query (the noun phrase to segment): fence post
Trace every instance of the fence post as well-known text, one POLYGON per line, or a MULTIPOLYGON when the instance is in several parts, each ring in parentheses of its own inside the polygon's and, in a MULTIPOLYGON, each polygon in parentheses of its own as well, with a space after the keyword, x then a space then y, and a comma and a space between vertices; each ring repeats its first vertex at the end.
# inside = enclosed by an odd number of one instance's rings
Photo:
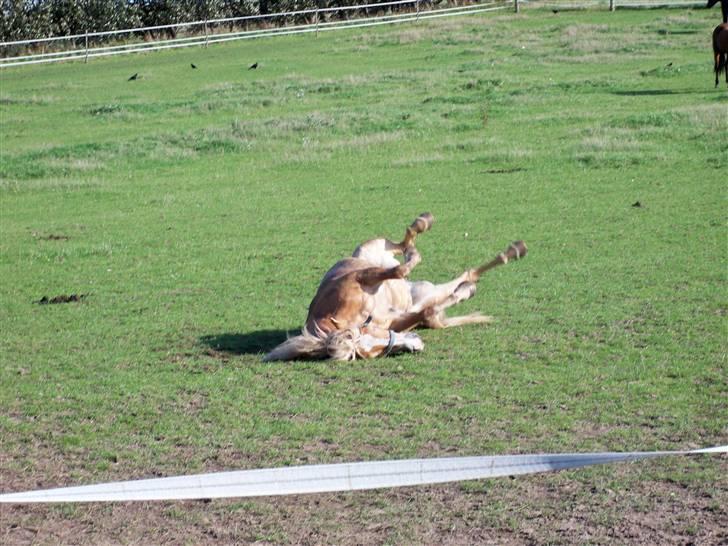
POLYGON ((419 20, 420 6, 420 0, 416 0, 416 22, 420 21, 419 20))
POLYGON ((610 4, 609 8, 611 12, 615 11, 615 0, 610 0, 610 4))
POLYGON ((315 34, 316 38, 318 37, 319 29, 319 9, 318 6, 315 12, 315 30, 316 28, 315 34))
POLYGON ((89 55, 88 46, 88 29, 86 29, 85 34, 85 54, 84 63, 87 64, 88 60, 88 53, 89 55))
POLYGON ((519 13, 520 11, 520 9, 519 0, 514 0, 514 5, 515 13, 519 13))
POLYGON ((208 21, 207 14, 205 18, 204 28, 205 38, 205 42, 204 47, 207 48, 208 46, 208 21))

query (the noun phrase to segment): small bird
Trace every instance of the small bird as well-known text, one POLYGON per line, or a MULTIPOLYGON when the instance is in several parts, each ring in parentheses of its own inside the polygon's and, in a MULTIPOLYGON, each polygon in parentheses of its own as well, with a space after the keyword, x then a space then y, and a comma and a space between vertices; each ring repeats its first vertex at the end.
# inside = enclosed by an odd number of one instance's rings
POLYGON ((668 68, 672 66, 673 64, 674 63, 670 62, 665 66, 668 68))
POLYGON ((192 64, 190 65, 192 69, 197 69, 197 67, 194 63, 190 63, 192 64))
POLYGON ((133 81, 138 79, 138 73, 134 73, 130 78, 129 76, 128 81, 133 81))
POLYGON ((642 206, 640 202, 641 201, 637 201, 631 205, 633 206, 631 207, 635 207, 638 208, 642 206))
POLYGON ((258 65, 258 62, 256 62, 251 65, 250 65, 248 69, 250 70, 255 69, 257 69, 258 65))
POLYGON ((560 11, 556 9, 552 9, 552 13, 554 14, 558 14, 559 12, 560 11))

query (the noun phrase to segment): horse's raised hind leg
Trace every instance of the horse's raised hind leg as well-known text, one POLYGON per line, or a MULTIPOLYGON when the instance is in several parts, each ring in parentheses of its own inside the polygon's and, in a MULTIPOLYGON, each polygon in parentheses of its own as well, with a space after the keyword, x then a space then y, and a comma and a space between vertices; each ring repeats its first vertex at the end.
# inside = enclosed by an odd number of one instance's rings
POLYGON ((480 267, 468 270, 450 282, 436 285, 426 281, 410 282, 410 291, 412 298, 412 312, 418 312, 425 309, 441 305, 454 295, 464 283, 472 284, 474 293, 475 284, 486 271, 497 266, 522 257, 528 252, 526 246, 521 240, 511 244, 508 249, 486 264, 480 267))
POLYGON ((448 317, 444 314, 446 309, 461 302, 471 298, 476 292, 476 284, 469 282, 462 282, 456 289, 451 296, 438 305, 432 307, 425 312, 425 316, 424 325, 430 328, 436 329, 454 327, 468 324, 485 323, 492 322, 493 317, 488 316, 477 313, 454 317, 448 317))
POLYGON ((455 327, 472 324, 485 324, 492 323, 495 319, 491 316, 489 316, 478 313, 474 313, 453 317, 447 317, 444 310, 427 318, 424 322, 425 326, 432 329, 441 329, 455 327))
POLYGON ((477 282, 484 273, 493 268, 524 257, 527 252, 527 247, 523 241, 517 241, 509 245, 510 246, 505 251, 501 253, 489 262, 477 268, 469 270, 467 280, 471 282, 477 282))
POLYGON ((465 273, 461 277, 449 283, 437 285, 427 282, 410 283, 412 292, 416 295, 427 294, 407 312, 400 314, 390 325, 390 329, 401 332, 420 325, 432 328, 442 328, 477 322, 489 322, 492 317, 486 317, 477 313, 463 317, 457 317, 450 319, 445 316, 444 309, 471 298, 476 292, 475 284, 464 280, 465 273))
POLYGON ((424 309, 440 305, 453 296, 458 287, 469 280, 468 276, 470 272, 465 272, 450 282, 439 284, 434 284, 428 281, 424 281, 410 282, 409 286, 412 299, 412 312, 418 312, 424 309))

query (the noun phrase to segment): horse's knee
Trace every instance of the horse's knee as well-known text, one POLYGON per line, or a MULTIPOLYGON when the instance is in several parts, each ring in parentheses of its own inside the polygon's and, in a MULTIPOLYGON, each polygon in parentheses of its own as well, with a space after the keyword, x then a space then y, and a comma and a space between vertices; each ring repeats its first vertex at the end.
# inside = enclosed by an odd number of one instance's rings
POLYGON ((424 317, 422 323, 424 327, 432 329, 440 329, 445 328, 445 315, 444 310, 438 310, 433 307, 424 310, 424 317))

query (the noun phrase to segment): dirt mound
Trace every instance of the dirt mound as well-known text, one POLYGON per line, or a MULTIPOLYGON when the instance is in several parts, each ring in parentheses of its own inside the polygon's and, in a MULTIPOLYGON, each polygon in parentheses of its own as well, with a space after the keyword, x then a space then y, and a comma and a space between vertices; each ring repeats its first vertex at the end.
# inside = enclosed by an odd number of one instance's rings
POLYGON ((36 303, 40 305, 53 304, 58 304, 75 302, 79 302, 86 298, 88 294, 71 294, 69 295, 61 295, 50 298, 44 296, 39 300, 36 303))

